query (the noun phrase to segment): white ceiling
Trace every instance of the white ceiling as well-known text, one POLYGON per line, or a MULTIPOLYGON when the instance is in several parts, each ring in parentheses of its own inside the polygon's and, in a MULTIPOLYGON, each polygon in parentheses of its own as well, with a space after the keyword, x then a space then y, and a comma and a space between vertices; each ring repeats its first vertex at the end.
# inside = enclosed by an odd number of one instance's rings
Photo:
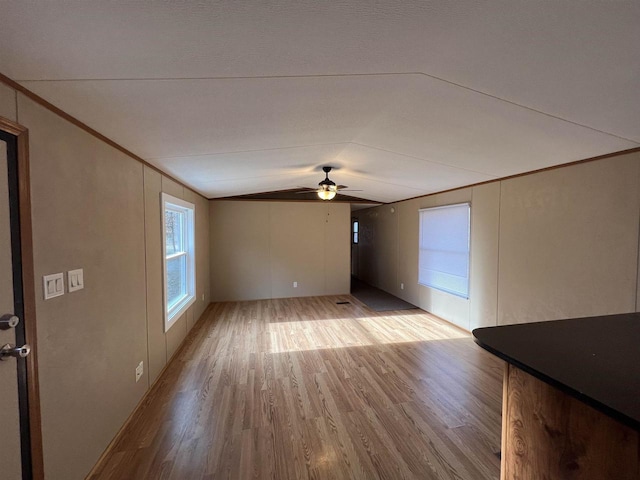
POLYGON ((338 166, 331 176, 337 182, 363 191, 353 195, 381 202, 389 202, 640 146, 640 1, 483 1, 280 1, 166 2, 45 0, 39 1, 0 1, 0 71, 123 146, 211 198, 313 186, 322 179, 321 165, 338 166))

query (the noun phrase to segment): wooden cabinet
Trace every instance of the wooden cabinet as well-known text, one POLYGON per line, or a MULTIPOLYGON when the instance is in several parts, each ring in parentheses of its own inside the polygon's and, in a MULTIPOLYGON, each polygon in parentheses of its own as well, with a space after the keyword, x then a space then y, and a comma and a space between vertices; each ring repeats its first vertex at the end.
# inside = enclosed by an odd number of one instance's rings
POLYGON ((640 434, 634 429, 619 422, 552 386, 507 363, 505 368, 503 398, 501 480, 640 480, 640 434))

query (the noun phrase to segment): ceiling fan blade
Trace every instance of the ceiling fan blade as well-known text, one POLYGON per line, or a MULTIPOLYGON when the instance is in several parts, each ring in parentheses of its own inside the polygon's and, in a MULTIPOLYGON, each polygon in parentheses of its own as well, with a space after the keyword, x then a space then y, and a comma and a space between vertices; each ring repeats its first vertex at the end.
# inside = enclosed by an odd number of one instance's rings
POLYGON ((336 185, 336 183, 330 179, 328 175, 332 171, 332 167, 325 166, 321 168, 325 174, 325 179, 320 182, 316 188, 312 188, 302 187, 298 186, 299 191, 295 192, 297 194, 303 194, 316 193, 326 195, 333 191, 333 195, 347 191, 348 192, 359 192, 363 190, 348 190, 349 187, 346 185, 336 185))

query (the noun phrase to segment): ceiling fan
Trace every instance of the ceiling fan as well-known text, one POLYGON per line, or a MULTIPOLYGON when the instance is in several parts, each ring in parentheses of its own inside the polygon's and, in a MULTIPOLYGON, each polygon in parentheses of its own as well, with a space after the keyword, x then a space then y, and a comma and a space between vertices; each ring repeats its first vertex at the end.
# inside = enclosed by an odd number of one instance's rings
MULTIPOLYGON (((338 185, 333 181, 328 176, 332 169, 332 166, 325 166, 321 168, 325 173, 325 179, 319 182, 318 187, 315 191, 320 199, 325 200, 330 200, 334 198, 339 191, 344 190, 349 188, 345 185, 338 185)), ((362 191, 360 190, 349 190, 352 191, 362 191)))

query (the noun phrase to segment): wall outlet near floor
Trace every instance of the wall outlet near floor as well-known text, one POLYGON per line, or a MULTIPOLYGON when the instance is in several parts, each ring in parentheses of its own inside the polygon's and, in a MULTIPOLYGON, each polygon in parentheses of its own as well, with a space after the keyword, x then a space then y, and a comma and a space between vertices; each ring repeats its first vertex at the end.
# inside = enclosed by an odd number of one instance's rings
POLYGON ((401 283, 400 286, 401 290, 404 290, 404 283, 401 283))
POLYGON ((139 381, 142 376, 144 371, 143 366, 143 361, 141 361, 136 368, 135 372, 136 374, 136 383, 139 381))
POLYGON ((298 287, 298 283, 299 282, 295 281, 293 283, 293 288, 297 288, 298 287))
POLYGON ((202 301, 205 301, 205 295, 203 292, 202 297, 202 301))

